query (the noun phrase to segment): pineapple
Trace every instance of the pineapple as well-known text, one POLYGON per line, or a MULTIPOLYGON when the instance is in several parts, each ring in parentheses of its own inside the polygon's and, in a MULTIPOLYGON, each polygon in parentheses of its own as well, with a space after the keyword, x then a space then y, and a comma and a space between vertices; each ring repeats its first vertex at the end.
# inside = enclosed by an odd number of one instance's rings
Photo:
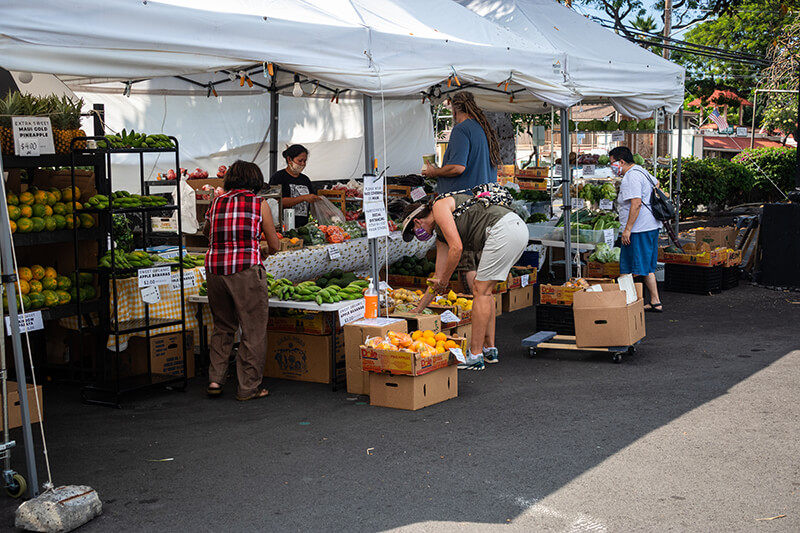
POLYGON ((23 115, 23 104, 22 95, 17 91, 9 91, 4 99, 0 99, 0 149, 3 154, 14 155, 14 148, 12 122, 11 117, 23 115))
MULTIPOLYGON (((86 136, 85 132, 80 128, 80 115, 83 104, 83 100, 81 99, 74 101, 65 95, 60 98, 53 96, 49 97, 51 108, 51 122, 53 127, 54 143, 56 153, 69 153, 70 149, 70 144, 73 138, 86 136)), ((85 149, 85 141, 80 141, 76 143, 75 147, 79 149, 85 149)))

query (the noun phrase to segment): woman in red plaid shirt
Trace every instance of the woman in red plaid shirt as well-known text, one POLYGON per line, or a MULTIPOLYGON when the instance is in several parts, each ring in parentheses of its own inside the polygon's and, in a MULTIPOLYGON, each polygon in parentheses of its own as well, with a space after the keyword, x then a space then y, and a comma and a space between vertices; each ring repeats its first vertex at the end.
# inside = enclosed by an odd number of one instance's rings
POLYGON ((214 200, 206 215, 204 233, 209 239, 209 248, 205 257, 209 305, 214 323, 210 346, 209 382, 207 393, 212 396, 221 394, 227 372, 228 363, 237 330, 241 327, 241 337, 236 360, 238 384, 236 399, 242 401, 266 397, 270 392, 260 387, 266 358, 268 306, 268 283, 264 267, 261 261, 259 243, 262 231, 265 236, 270 254, 279 251, 279 243, 269 205, 255 194, 264 186, 263 174, 257 165, 239 160, 233 163, 224 176, 223 188, 226 192, 214 200))

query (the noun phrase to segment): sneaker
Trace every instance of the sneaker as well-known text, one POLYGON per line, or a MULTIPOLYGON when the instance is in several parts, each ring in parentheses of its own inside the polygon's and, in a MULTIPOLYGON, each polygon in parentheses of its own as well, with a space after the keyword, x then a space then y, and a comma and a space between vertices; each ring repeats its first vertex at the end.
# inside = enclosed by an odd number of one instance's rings
POLYGON ((483 359, 486 364, 493 364, 499 362, 499 353, 497 347, 493 347, 489 348, 483 348, 483 359))
POLYGON ((475 356, 469 351, 466 357, 466 363, 460 363, 457 368, 461 370, 484 370, 485 367, 484 363, 484 359, 482 354, 475 356))

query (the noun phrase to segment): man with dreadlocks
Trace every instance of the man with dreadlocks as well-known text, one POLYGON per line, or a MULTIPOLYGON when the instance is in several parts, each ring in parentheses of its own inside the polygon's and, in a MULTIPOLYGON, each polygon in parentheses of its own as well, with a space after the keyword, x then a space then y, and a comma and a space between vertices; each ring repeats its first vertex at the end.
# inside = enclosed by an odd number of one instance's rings
POLYGON ((454 191, 466 190, 485 183, 493 183, 497 181, 497 167, 501 163, 499 142, 496 134, 481 110, 476 104, 472 93, 465 91, 456 92, 450 99, 454 124, 444 156, 442 167, 436 167, 428 163, 422 172, 423 176, 437 177, 437 192, 441 194, 454 191))

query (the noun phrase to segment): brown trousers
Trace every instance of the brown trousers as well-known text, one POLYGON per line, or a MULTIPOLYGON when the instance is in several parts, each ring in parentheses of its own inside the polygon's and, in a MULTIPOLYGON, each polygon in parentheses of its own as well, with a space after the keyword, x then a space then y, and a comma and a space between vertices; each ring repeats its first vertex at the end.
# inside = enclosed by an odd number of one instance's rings
POLYGON ((268 283, 264 267, 259 265, 231 275, 221 275, 207 274, 207 291, 210 309, 214 323, 210 346, 209 382, 224 384, 237 330, 241 327, 241 337, 236 361, 238 384, 237 394, 241 397, 246 397, 256 392, 262 381, 267 352, 268 290, 268 283))

